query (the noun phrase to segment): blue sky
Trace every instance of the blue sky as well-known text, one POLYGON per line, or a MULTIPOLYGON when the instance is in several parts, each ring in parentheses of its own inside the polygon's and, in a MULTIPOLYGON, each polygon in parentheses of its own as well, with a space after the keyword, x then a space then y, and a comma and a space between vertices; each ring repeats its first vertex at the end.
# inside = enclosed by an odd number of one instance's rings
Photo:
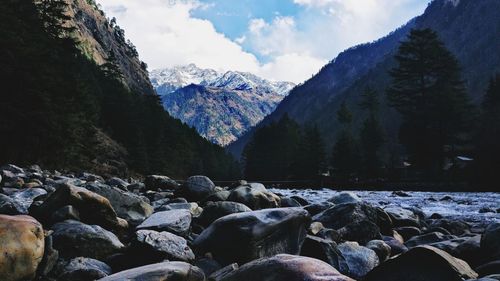
POLYGON ((282 0, 267 0, 263 1, 249 0, 242 0, 238 1, 232 0, 203 0, 202 2, 208 5, 204 8, 194 10, 192 14, 195 17, 210 20, 214 25, 217 30, 225 34, 232 39, 236 39, 242 36, 248 28, 249 21, 253 18, 262 18, 268 22, 278 15, 287 16, 296 16, 299 14, 301 7, 292 1, 282 0))
POLYGON ((336 57, 342 50, 358 44, 373 41, 387 34, 423 12, 430 0, 236 0, 99 0, 109 18, 115 16, 120 26, 125 29, 127 37, 131 39, 137 47, 142 59, 148 63, 151 69, 161 68, 190 63, 194 63, 201 67, 211 68, 219 70, 235 70, 251 72, 269 79, 278 80, 286 80, 299 83, 311 77, 325 64, 336 57))

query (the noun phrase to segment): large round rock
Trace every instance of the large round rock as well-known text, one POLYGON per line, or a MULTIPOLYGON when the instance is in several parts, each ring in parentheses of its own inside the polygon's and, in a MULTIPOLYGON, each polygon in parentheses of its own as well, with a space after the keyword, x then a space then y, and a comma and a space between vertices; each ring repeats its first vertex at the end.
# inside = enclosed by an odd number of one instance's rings
POLYGON ((86 189, 69 184, 63 184, 58 187, 56 191, 47 198, 42 205, 34 209, 34 213, 44 221, 48 221, 53 213, 62 207, 67 205, 71 205, 78 209, 82 221, 89 224, 95 224, 101 226, 106 229, 119 233, 125 232, 128 227, 128 222, 118 217, 110 202, 107 198, 86 189))
POLYGON ((155 213, 145 220, 142 224, 137 227, 138 230, 143 229, 153 230, 160 231, 167 231, 183 237, 187 236, 189 232, 192 219, 191 211, 184 209, 178 209, 174 210, 166 211, 155 213))
POLYGON ((5 281, 30 280, 34 278, 39 264, 42 260, 44 252, 44 232, 41 224, 33 218, 28 216, 12 216, 0 215, 0 279, 5 281))
POLYGON ((179 191, 178 195, 184 197, 190 201, 200 201, 202 200, 211 194, 215 192, 215 185, 208 177, 204 176, 190 176, 186 181, 183 186, 179 191))
POLYGON ((392 232, 392 222, 389 216, 382 209, 363 203, 344 203, 330 208, 314 216, 313 221, 321 222, 326 228, 339 229, 347 225, 355 222, 360 223, 365 221, 369 221, 378 226, 381 233, 386 235, 392 232))
POLYGON ((496 259, 500 259, 500 223, 491 223, 486 229, 481 239, 481 251, 485 254, 485 258, 491 260, 496 259))
POLYGON ((164 262, 162 263, 152 264, 119 272, 98 280, 101 281, 121 281, 125 280, 130 281, 205 281, 205 276, 202 270, 185 262, 164 262))
POLYGON ((324 262, 313 258, 281 254, 270 258, 265 258, 254 261, 244 265, 237 270, 230 273, 222 278, 220 281, 307 281, 354 281, 354 280, 339 273, 335 268, 324 262))
POLYGON ((54 272, 57 277, 57 281, 81 281, 96 280, 107 276, 112 273, 112 269, 106 264, 100 261, 93 259, 88 258, 78 257, 65 262, 64 261, 60 262, 54 272))
POLYGON ((133 243, 135 250, 142 254, 146 260, 152 260, 155 262, 161 261, 166 259, 176 261, 184 261, 188 262, 194 260, 195 256, 191 249, 188 247, 187 242, 184 238, 168 232, 158 232, 151 230, 138 230, 135 239, 133 243))
POLYGON ((113 208, 116 212, 118 216, 128 221, 129 224, 135 226, 141 223, 153 213, 153 207, 142 199, 140 196, 132 193, 123 191, 118 188, 97 183, 86 184, 87 189, 96 193, 108 199, 113 208))
POLYGON ((214 221, 222 217, 235 213, 248 212, 252 210, 245 205, 240 203, 234 202, 224 202, 208 202, 204 208, 202 213, 198 220, 202 225, 207 226, 211 224, 214 221))
POLYGON ((300 248, 306 236, 306 227, 310 220, 309 214, 304 210, 300 208, 281 208, 232 214, 221 218, 217 220, 201 233, 199 237, 194 241, 194 245, 201 252, 209 252, 213 254, 216 260, 225 265, 235 262, 241 264, 259 258, 283 253, 292 254, 299 254, 300 248))
POLYGON ((461 260, 455 258, 443 251, 430 246, 421 246, 412 249, 405 253, 389 260, 373 270, 366 276, 365 281, 399 281, 403 280, 408 281, 462 281, 468 279, 474 279, 478 277, 477 273, 472 270, 468 264, 461 260))
POLYGON ((338 249, 345 260, 347 265, 348 271, 342 272, 342 273, 350 276, 356 279, 361 279, 369 272, 379 264, 379 259, 376 253, 372 250, 368 248, 361 246, 355 242, 346 242, 338 245, 338 249))
POLYGON ((55 224, 52 228, 53 232, 52 236, 54 241, 54 247, 58 250, 60 255, 65 258, 82 257, 87 257, 101 260, 123 249, 124 245, 120 241, 114 234, 96 225, 87 225, 77 221, 68 220, 63 222, 55 224))
POLYGON ((248 184, 242 185, 232 190, 227 200, 229 201, 238 202, 243 204, 254 210, 264 209, 269 208, 275 208, 280 206, 280 197, 269 191, 262 184, 256 183, 252 183, 248 184))
POLYGON ((384 209, 385 212, 390 216, 393 223, 395 227, 402 227, 409 226, 420 227, 421 221, 420 223, 420 218, 411 210, 406 209, 399 207, 389 207, 384 209))

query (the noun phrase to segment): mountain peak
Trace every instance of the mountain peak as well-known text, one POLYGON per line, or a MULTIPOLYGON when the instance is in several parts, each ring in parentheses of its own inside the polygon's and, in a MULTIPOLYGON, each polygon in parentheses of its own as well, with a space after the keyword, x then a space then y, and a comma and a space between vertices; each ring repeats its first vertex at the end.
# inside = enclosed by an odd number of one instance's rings
POLYGON ((212 69, 202 69, 193 64, 186 65, 152 71, 150 75, 152 83, 161 97, 165 109, 174 117, 195 128, 200 135, 217 144, 224 146, 234 141, 249 129, 254 126, 275 109, 279 102, 288 94, 295 84, 288 82, 278 82, 266 80, 251 73, 235 71, 218 72, 212 69))
POLYGON ((282 82, 270 81, 248 72, 228 71, 222 73, 212 69, 203 69, 192 63, 187 65, 181 65, 163 69, 159 69, 151 71, 150 76, 153 85, 157 90, 159 95, 165 95, 173 92, 176 90, 191 84, 221 88, 228 90, 255 91, 262 94, 275 93, 284 96, 296 85, 290 82, 282 82))

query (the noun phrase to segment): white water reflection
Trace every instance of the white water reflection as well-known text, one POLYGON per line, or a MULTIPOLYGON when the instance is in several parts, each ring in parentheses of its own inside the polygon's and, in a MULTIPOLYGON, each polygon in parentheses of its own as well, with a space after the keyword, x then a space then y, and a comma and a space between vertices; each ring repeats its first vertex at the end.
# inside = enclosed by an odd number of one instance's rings
MULTIPOLYGON (((460 219, 475 225, 480 225, 484 226, 495 221, 500 223, 500 213, 496 212, 500 205, 500 193, 464 193, 442 192, 406 192, 411 197, 404 197, 394 196, 390 191, 352 191, 365 201, 383 208, 396 206, 405 208, 416 207, 420 209, 428 216, 437 213, 445 217, 455 219, 460 219), (480 213, 480 210, 486 208, 495 212, 480 213), (452 197, 450 200, 441 200, 446 196, 452 197)), ((307 189, 302 190, 294 189, 278 189, 270 188, 271 191, 288 196, 298 195, 313 203, 321 203, 341 192, 328 189, 321 189, 317 190, 307 189)))

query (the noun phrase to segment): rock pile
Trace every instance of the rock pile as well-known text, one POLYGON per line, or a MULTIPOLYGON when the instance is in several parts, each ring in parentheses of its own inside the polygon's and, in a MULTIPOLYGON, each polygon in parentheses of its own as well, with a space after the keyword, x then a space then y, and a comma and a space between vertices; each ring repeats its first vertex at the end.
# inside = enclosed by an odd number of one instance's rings
POLYGON ((106 179, 89 173, 67 174, 46 171, 37 166, 22 168, 11 164, 0 168, 0 279, 6 281, 39 280, 78 280, 207 281, 350 281, 354 280, 377 281, 423 281, 500 280, 500 224, 493 223, 485 229, 478 229, 460 221, 452 221, 437 215, 428 218, 418 209, 391 208, 383 209, 368 204, 353 193, 343 193, 321 204, 309 204, 307 200, 298 196, 283 197, 269 191, 261 184, 241 181, 227 187, 218 187, 206 176, 193 176, 181 184, 165 176, 155 175, 147 176, 144 181, 114 178, 106 179))

